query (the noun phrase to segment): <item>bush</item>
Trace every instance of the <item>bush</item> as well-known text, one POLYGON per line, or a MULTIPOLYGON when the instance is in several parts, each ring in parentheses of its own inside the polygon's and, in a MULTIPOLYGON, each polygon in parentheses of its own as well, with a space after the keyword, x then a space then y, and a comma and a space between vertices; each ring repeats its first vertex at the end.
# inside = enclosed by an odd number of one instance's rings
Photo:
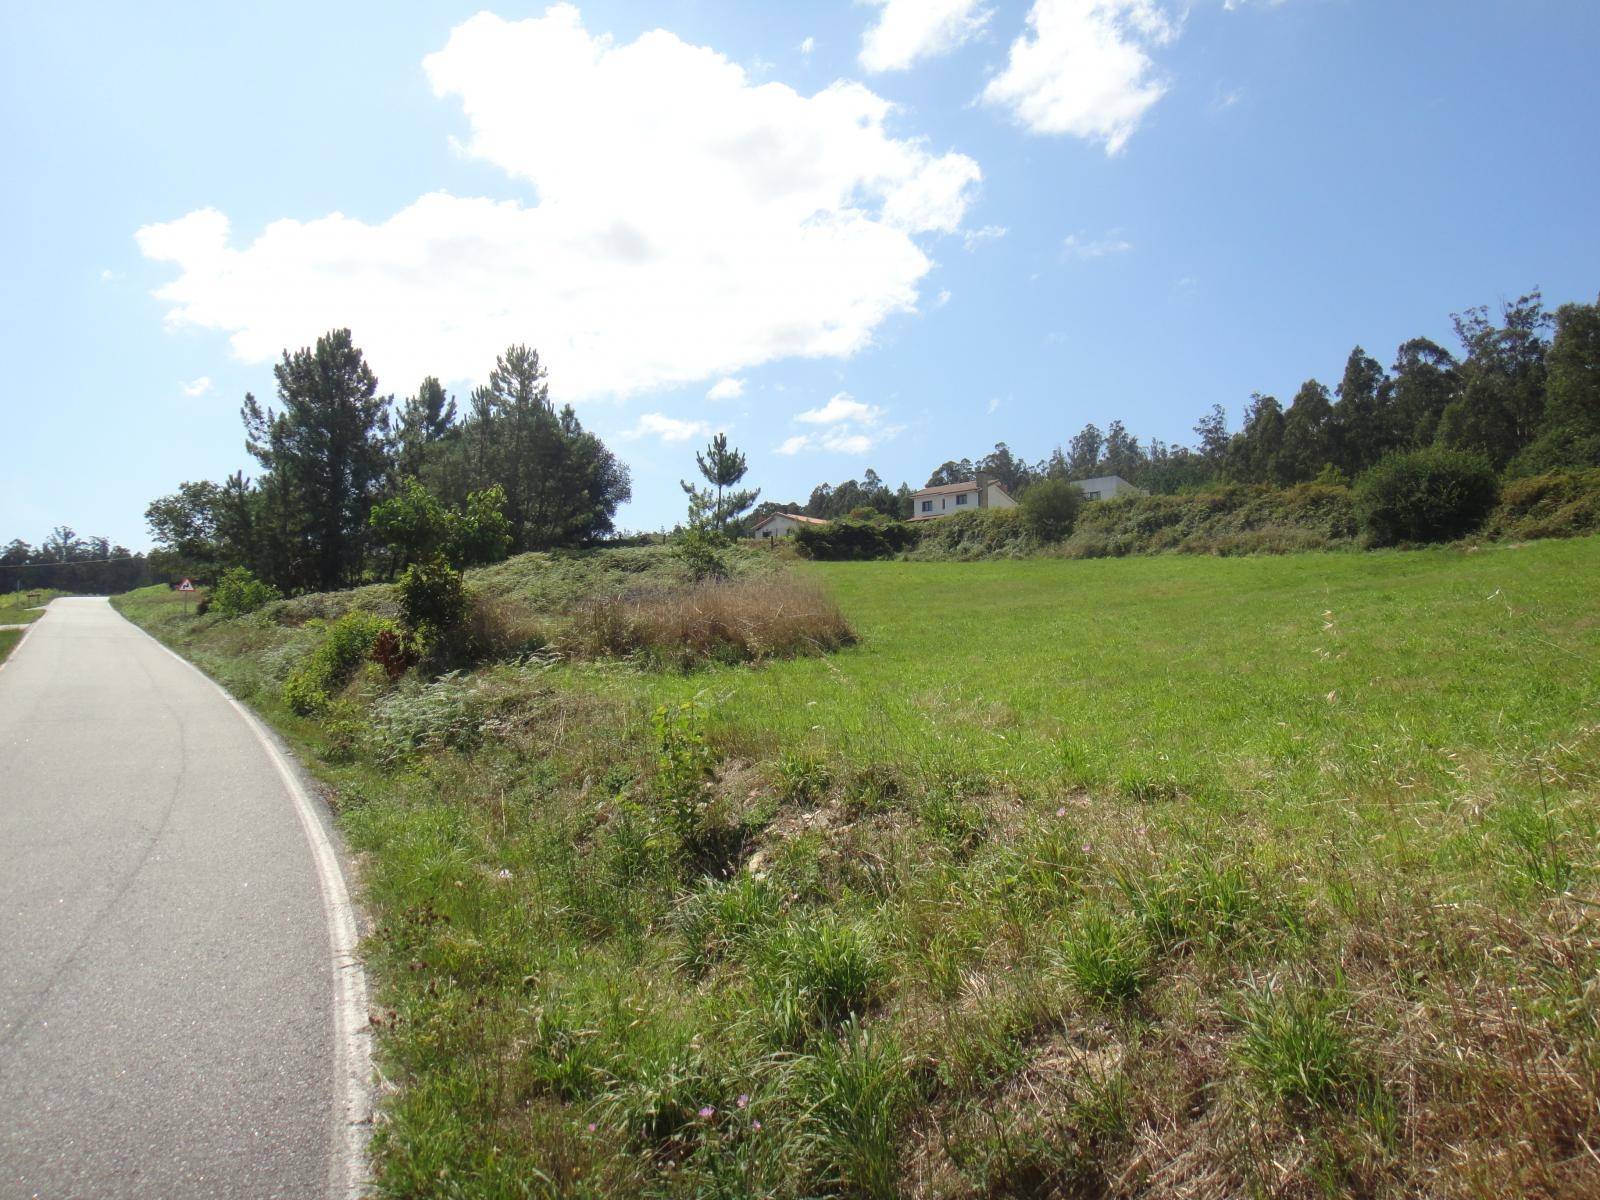
POLYGON ((917 526, 918 542, 910 557, 921 560, 942 559, 967 560, 994 557, 1020 557, 1033 553, 1037 545, 1019 509, 985 509, 959 513, 922 522, 917 526))
POLYGON ((1498 538, 1528 539, 1581 536, 1600 531, 1600 469, 1578 472, 1561 472, 1515 480, 1506 484, 1502 491, 1500 503, 1485 530, 1486 535, 1498 538))
POLYGON ((916 531, 906 522, 879 520, 839 519, 824 525, 805 525, 797 527, 792 536, 801 555, 820 561, 857 561, 891 558, 916 542, 916 531))
POLYGON ((465 622, 468 611, 468 597, 462 574, 441 557, 435 556, 426 562, 413 564, 402 575, 398 583, 401 617, 407 629, 428 639, 438 638, 458 630, 465 622))
POLYGON ((1042 542, 1050 543, 1059 542, 1071 533, 1083 500, 1082 490, 1075 485, 1061 479, 1047 479, 1035 483, 1026 490, 1020 505, 1023 522, 1035 538, 1042 542))
POLYGON ((1498 500, 1498 483, 1490 464, 1479 456, 1441 447, 1388 455, 1364 476, 1358 485, 1357 504, 1360 522, 1369 544, 1376 546, 1447 541, 1467 535, 1482 526, 1498 500))
POLYGON ((238 567, 226 571, 210 593, 208 608, 225 617, 237 617, 256 611, 268 604, 281 599, 281 594, 269 584, 258 579, 246 568, 238 567))
POLYGON ((297 715, 308 716, 325 712, 335 693, 344 687, 356 670, 372 653, 378 641, 385 633, 394 631, 393 623, 382 617, 359 611, 351 611, 329 626, 326 635, 304 664, 285 681, 282 691, 283 702, 297 715))
POLYGON ((576 609, 563 644, 568 651, 584 656, 640 656, 658 664, 686 668, 708 661, 730 663, 822 653, 854 642, 854 633, 835 603, 822 589, 786 574, 706 583, 691 588, 600 598, 576 609))
POLYGON ((728 547, 727 539, 712 531, 697 527, 691 527, 683 532, 673 543, 672 554, 680 561, 691 578, 697 581, 725 578, 729 572, 725 552, 728 547))

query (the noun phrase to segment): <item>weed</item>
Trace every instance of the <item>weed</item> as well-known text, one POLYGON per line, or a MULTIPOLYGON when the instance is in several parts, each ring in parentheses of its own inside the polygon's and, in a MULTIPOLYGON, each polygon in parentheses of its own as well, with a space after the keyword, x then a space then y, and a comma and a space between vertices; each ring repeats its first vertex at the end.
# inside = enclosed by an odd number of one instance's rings
POLYGON ((1068 935, 1062 954, 1062 963, 1078 991, 1093 1002, 1114 1007, 1129 1004, 1140 995, 1150 979, 1149 953, 1137 926, 1092 910, 1080 917, 1068 935))

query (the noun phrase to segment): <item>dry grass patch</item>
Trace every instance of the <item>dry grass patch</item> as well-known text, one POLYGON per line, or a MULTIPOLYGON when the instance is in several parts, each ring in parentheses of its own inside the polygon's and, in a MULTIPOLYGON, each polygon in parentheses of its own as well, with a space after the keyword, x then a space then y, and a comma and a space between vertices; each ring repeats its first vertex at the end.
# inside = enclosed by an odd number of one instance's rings
POLYGON ((692 587, 609 596, 589 601, 575 609, 562 648, 581 657, 636 657, 655 664, 686 669, 708 662, 733 663, 819 654, 851 644, 856 636, 835 602, 819 587, 790 575, 778 575, 703 583, 692 587))

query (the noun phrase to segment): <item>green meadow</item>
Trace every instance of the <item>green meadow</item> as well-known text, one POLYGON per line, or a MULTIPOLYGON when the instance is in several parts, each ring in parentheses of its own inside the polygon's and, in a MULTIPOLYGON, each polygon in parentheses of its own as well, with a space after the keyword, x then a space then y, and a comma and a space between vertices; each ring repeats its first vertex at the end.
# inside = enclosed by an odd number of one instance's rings
MULTIPOLYGON (((677 672, 544 651, 427 681, 363 669, 325 715, 294 718, 279 701, 283 681, 322 636, 301 600, 236 620, 191 616, 159 588, 117 602, 271 717, 324 780, 359 866, 386 1100, 374 1147, 378 1190, 392 1196, 1588 1196, 1600 1191, 1600 968, 1596 841, 1600 815, 1600 538, 1466 549, 1263 557, 793 565, 836 598, 858 639, 837 653, 677 672)), ((582 600, 586 566, 532 557, 479 583, 537 620, 582 600)))

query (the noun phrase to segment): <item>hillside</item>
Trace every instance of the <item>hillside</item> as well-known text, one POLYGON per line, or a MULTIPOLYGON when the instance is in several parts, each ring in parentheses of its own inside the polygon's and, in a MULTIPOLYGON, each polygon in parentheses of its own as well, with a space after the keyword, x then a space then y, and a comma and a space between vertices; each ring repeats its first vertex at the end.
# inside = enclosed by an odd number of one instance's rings
MULTIPOLYGON (((1600 538, 1512 546, 1362 554, 803 565, 803 579, 832 593, 858 641, 833 653, 664 671, 652 659, 545 652, 425 681, 363 670, 323 718, 290 717, 277 690, 323 635, 312 615, 385 600, 381 590, 293 601, 239 620, 191 617, 157 589, 121 598, 121 609, 204 665, 294 738, 327 784, 363 873, 385 1074, 398 1086, 377 1139, 380 1187, 390 1195, 1172 1195, 1587 1196, 1600 1188, 1600 1043, 1595 869, 1600 810, 1600 538)), ((639 574, 681 588, 660 556, 518 559, 476 576, 484 593, 546 621, 639 574)))

